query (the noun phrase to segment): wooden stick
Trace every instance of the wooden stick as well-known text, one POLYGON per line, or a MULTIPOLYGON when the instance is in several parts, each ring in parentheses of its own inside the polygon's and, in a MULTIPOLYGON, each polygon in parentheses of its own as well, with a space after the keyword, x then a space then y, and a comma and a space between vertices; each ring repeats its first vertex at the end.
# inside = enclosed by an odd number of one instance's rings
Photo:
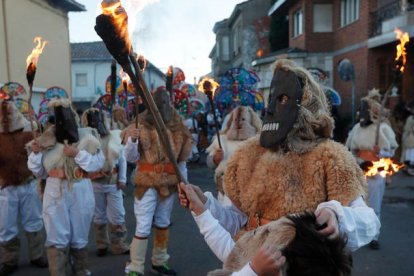
POLYGON ((33 90, 33 83, 29 83, 29 94, 28 105, 29 119, 32 133, 33 139, 36 139, 36 133, 34 129, 33 118, 32 113, 33 115, 33 110, 31 105, 33 90))
POLYGON ((222 146, 219 131, 219 127, 217 115, 216 115, 214 102, 212 96, 212 92, 210 91, 208 91, 207 94, 211 107, 215 124, 217 140, 218 140, 219 148, 222 149, 222 146))

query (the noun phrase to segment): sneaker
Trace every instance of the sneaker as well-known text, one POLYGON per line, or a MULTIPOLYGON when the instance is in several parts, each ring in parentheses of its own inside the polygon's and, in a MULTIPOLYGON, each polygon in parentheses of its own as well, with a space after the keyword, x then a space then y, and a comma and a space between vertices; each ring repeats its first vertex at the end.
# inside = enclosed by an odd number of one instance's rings
POLYGON ((33 260, 30 261, 30 264, 33 266, 40 268, 47 268, 48 266, 48 262, 45 257, 40 257, 40 258, 33 260))
POLYGON ((107 253, 108 249, 106 248, 100 248, 102 249, 98 249, 96 252, 96 254, 98 257, 102 257, 106 255, 107 255, 107 253))
POLYGON ((167 276, 175 276, 176 274, 176 272, 168 266, 169 265, 163 264, 165 265, 157 266, 152 265, 152 269, 151 271, 154 275, 167 276))
POLYGON ((376 240, 372 240, 369 244, 369 248, 374 250, 378 250, 380 247, 379 242, 376 240))
POLYGON ((11 265, 3 264, 0 269, 0 276, 6 276, 11 275, 16 269, 17 271, 18 266, 16 265, 11 265))

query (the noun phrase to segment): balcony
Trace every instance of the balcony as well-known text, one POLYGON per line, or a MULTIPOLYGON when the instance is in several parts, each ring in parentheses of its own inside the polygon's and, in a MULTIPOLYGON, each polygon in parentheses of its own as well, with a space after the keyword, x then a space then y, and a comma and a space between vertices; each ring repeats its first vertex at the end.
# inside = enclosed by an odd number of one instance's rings
POLYGON ((372 38, 386 33, 392 31, 396 28, 414 24, 414 0, 396 0, 380 8, 376 11, 371 13, 370 36, 372 38))

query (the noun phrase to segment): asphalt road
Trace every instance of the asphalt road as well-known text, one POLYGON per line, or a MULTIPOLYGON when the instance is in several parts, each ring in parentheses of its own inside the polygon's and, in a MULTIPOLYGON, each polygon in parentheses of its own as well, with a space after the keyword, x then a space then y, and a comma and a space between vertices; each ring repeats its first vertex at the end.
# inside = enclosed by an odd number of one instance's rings
MULTIPOLYGON (((372 250, 367 247, 362 248, 353 254, 354 266, 353 275, 360 276, 373 275, 377 276, 388 275, 410 276, 414 275, 413 251, 414 247, 414 177, 409 177, 402 173, 393 176, 393 181, 386 189, 382 213, 382 226, 380 240, 381 249, 377 250, 372 250)), ((182 276, 186 275, 190 276, 206 275, 208 271, 221 267, 221 263, 209 250, 199 232, 188 210, 181 208, 176 200, 172 215, 172 222, 170 237, 169 252, 171 256, 170 265, 182 276)), ((89 244, 90 268, 92 275, 124 275, 124 266, 129 256, 108 256, 99 258, 95 256, 95 244, 92 231, 89 244)), ((198 164, 189 164, 189 181, 198 185, 204 190, 214 191, 213 174, 202 162, 198 164)), ((48 275, 48 270, 30 267, 27 253, 27 244, 23 235, 20 259, 20 268, 14 275, 31 275, 35 276, 48 275)), ((135 227, 135 218, 133 214, 133 189, 130 185, 126 191, 125 204, 127 216, 127 223, 130 240, 133 235, 135 227)), ((146 275, 149 275, 150 251, 149 247, 147 258, 146 275)))

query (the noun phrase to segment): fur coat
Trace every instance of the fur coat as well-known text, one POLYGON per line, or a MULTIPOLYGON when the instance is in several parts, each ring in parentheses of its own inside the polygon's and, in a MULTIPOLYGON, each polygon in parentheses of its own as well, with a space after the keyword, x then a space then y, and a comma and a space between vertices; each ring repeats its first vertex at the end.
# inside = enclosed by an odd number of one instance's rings
POLYGON ((31 132, 27 132, 17 131, 19 132, 7 133, 0 133, 0 153, 0 188, 4 188, 8 186, 15 186, 27 183, 27 180, 33 175, 27 167, 27 160, 28 156, 26 151, 25 146, 33 137, 31 132))
POLYGON ((358 197, 364 195, 366 191, 366 183, 362 172, 351 153, 342 145, 329 139, 324 140, 304 153, 291 151, 287 152, 279 151, 271 151, 260 146, 259 135, 248 140, 245 145, 238 150, 229 161, 224 177, 224 190, 226 194, 236 206, 250 218, 257 216, 269 220, 276 220, 281 217, 293 213, 308 211, 313 212, 320 203, 331 200, 336 200, 345 206, 358 197))
MULTIPOLYGON (((43 165, 47 173, 48 172, 53 169, 64 169, 68 180, 74 179, 74 174, 73 176, 74 168, 77 166, 75 162, 74 158, 66 157, 63 153, 64 145, 56 141, 55 132, 55 128, 52 124, 40 137, 36 138, 39 142, 41 147, 45 149, 43 152, 43 157, 42 161, 43 165)), ((78 143, 72 145, 79 150, 85 150, 91 154, 95 154, 101 149, 101 145, 98 139, 99 135, 95 129, 87 127, 88 128, 78 128, 79 137, 78 143)), ((32 141, 27 144, 27 150, 31 153, 31 145, 32 141)))
MULTIPOLYGON (((167 155, 164 150, 155 127, 147 123, 145 119, 141 119, 139 125, 140 133, 138 151, 139 149, 140 157, 135 175, 135 181, 136 187, 135 192, 135 196, 140 199, 149 188, 155 188, 160 196, 164 198, 168 197, 171 193, 176 191, 178 180, 175 174, 170 174, 163 172, 143 172, 139 171, 139 163, 160 164, 165 164, 170 163, 167 155)), ((174 111, 174 117, 171 123, 166 125, 168 138, 170 142, 173 152, 177 159, 177 162, 186 161, 190 156, 192 148, 192 141, 190 132, 184 125, 178 113, 174 111)), ((145 118, 146 110, 140 118, 145 118)))

